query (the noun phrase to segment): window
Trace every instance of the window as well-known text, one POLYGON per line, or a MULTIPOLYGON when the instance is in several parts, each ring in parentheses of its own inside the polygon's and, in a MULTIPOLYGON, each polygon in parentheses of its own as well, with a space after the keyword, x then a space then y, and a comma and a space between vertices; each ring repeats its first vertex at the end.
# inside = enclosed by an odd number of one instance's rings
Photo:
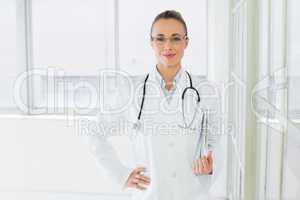
POLYGON ((299 198, 299 193, 297 190, 300 184, 297 178, 299 175, 298 170, 294 170, 299 166, 294 160, 294 156, 299 154, 300 150, 298 146, 300 142, 298 121, 299 117, 299 109, 297 93, 299 89, 299 70, 297 64, 300 64, 299 55, 300 49, 298 36, 300 30, 296 25, 299 16, 297 8, 298 2, 293 0, 286 1, 282 0, 276 0, 274 1, 263 1, 259 2, 260 10, 260 18, 259 35, 260 39, 259 60, 260 66, 259 73, 260 81, 264 80, 264 92, 260 95, 264 100, 260 102, 262 110, 259 124, 259 138, 260 150, 258 159, 260 164, 258 172, 260 177, 258 191, 259 199, 277 198, 282 199, 295 199, 299 198))
MULTIPOLYGON (((18 54, 17 43, 17 20, 16 5, 16 1, 6 0, 0 0, 0 27, 1 31, 0 44, 0 67, 2 71, 0 75, 0 89, 1 93, 0 104, 0 109, 5 111, 11 110, 15 110, 16 107, 14 103, 13 92, 14 86, 14 82, 18 75, 26 69, 25 66, 21 62, 21 58, 17 59, 18 54)), ((26 101, 26 97, 24 100, 26 101)))
MULTIPOLYGON (((51 113, 66 114, 67 109, 78 108, 85 108, 92 107, 96 109, 98 106, 98 98, 97 94, 99 89, 98 77, 99 69, 113 69, 114 61, 112 45, 113 35, 113 25, 109 25, 110 9, 110 4, 106 1, 91 0, 87 2, 78 0, 65 0, 61 1, 57 0, 33 0, 31 4, 31 22, 30 27, 32 31, 32 42, 31 46, 32 52, 32 64, 31 69, 34 69, 42 75, 34 77, 32 88, 34 97, 32 96, 35 110, 45 108, 47 108, 46 113, 51 114, 51 113), (54 86, 49 88, 50 83, 49 80, 53 80, 54 86)), ((88 109, 85 114, 94 112, 88 109)))
POLYGON ((300 29, 297 25, 299 22, 300 14, 298 9, 300 5, 299 1, 295 0, 289 0, 287 6, 287 56, 288 78, 289 81, 288 86, 288 102, 289 122, 288 122, 285 148, 284 161, 283 182, 282 186, 283 188, 283 192, 282 197, 288 199, 300 199, 300 194, 299 189, 300 185, 299 160, 298 162, 294 159, 296 155, 299 155, 300 151, 299 145, 300 143, 300 108, 299 104, 300 100, 298 93, 300 90, 300 71, 299 67, 300 63, 300 38, 299 40, 300 29))
POLYGON ((297 25, 300 17, 300 13, 296 10, 300 5, 298 1, 293 0, 289 0, 288 13, 288 17, 287 44, 287 61, 289 76, 289 109, 290 117, 294 119, 300 119, 300 108, 299 101, 300 103, 300 98, 297 94, 300 89, 300 67, 299 69, 300 63, 300 41, 298 36, 300 35, 300 29, 297 25))
MULTIPOLYGON (((30 47, 32 51, 32 64, 31 69, 44 70, 43 75, 33 78, 31 97, 35 111, 47 107, 47 114, 54 113, 64 114, 66 110, 81 107, 86 109, 91 101, 98 101, 95 109, 99 109, 99 95, 87 95, 88 89, 75 90, 65 90, 63 85, 60 90, 55 87, 49 90, 49 79, 46 75, 52 70, 54 76, 61 72, 59 82, 66 84, 76 84, 82 82, 93 88, 93 91, 99 92, 98 69, 111 69, 122 70, 132 75, 142 74, 154 67, 155 59, 149 43, 149 32, 152 21, 158 13, 171 7, 180 11, 188 24, 190 41, 183 64, 193 73, 206 76, 207 70, 207 8, 205 0, 199 1, 196 7, 194 2, 187 3, 178 0, 174 1, 160 2, 158 7, 154 1, 134 1, 129 4, 125 1, 102 1, 92 0, 87 3, 79 0, 66 0, 62 1, 54 0, 33 0, 31 7, 31 21, 29 25, 32 31, 32 42, 30 47), (74 96, 70 103, 66 96, 74 96), (134 12, 128 12, 133 9, 132 4, 134 4, 134 12), (48 97, 53 95, 56 99, 52 99, 48 97)), ((84 113, 92 113, 96 110, 91 110, 84 113)))
POLYGON ((106 25, 107 17, 105 14, 106 6, 105 1, 89 0, 88 2, 77 0, 32 0, 32 34, 33 42, 32 46, 33 54, 33 68, 42 67, 57 66, 71 72, 76 72, 78 69, 80 74, 94 69, 108 67, 108 61, 106 49, 109 47, 107 41, 113 38, 109 37, 111 31, 106 25))

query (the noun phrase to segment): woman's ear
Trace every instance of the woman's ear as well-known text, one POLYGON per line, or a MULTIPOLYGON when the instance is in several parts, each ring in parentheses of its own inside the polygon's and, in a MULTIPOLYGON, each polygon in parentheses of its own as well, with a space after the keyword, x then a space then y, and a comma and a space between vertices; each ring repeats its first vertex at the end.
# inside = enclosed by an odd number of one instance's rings
POLYGON ((149 42, 150 40, 150 44, 152 48, 153 50, 154 48, 154 42, 152 37, 150 37, 149 42))
POLYGON ((189 38, 186 38, 185 43, 185 48, 187 48, 189 43, 189 38))

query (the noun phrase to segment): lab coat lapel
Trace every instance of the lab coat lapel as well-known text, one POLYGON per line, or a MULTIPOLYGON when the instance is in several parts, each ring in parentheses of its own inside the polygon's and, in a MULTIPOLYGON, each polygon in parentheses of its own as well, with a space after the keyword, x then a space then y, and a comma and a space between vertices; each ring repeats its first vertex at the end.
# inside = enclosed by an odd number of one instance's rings
POLYGON ((182 104, 181 96, 183 91, 187 86, 188 88, 188 82, 186 73, 184 69, 183 70, 180 78, 176 86, 176 90, 175 90, 172 98, 169 104, 166 100, 166 99, 165 95, 162 90, 160 84, 156 79, 155 74, 155 70, 157 69, 153 69, 149 75, 149 82, 154 83, 158 89, 159 91, 159 99, 160 99, 159 103, 161 103, 161 112, 164 113, 163 109, 167 112, 164 112, 169 114, 168 119, 169 119, 174 122, 175 121, 173 120, 178 121, 182 120, 181 113, 181 102, 182 104))
POLYGON ((173 110, 177 112, 174 115, 175 119, 172 119, 177 122, 179 123, 177 124, 181 124, 183 119, 182 116, 182 99, 181 97, 183 92, 186 87, 188 87, 188 82, 186 72, 187 71, 183 70, 180 78, 176 86, 176 89, 173 95, 174 95, 171 101, 169 107, 173 110))

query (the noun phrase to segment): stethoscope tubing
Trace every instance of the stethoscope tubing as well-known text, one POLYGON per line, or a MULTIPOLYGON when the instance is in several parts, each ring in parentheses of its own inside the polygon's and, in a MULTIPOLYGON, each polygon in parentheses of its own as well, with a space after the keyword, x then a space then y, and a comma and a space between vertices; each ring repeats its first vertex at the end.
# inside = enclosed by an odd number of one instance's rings
MULTIPOLYGON (((182 102, 182 106, 183 104, 185 95, 188 90, 192 90, 196 92, 197 98, 197 104, 199 104, 201 100, 200 97, 199 93, 197 89, 193 87, 191 75, 190 76, 189 72, 185 71, 189 78, 189 80, 190 86, 185 88, 183 91, 182 96, 181 94, 182 102)), ((137 118, 138 120, 139 121, 141 117, 144 104, 146 93, 146 86, 149 76, 149 74, 147 74, 145 80, 144 79, 143 92, 142 101, 140 107, 139 113, 137 118)), ((182 111, 183 113, 184 116, 184 111, 182 111)), ((185 123, 184 121, 185 125, 188 125, 185 123)), ((194 120, 193 118, 192 122, 194 120)))

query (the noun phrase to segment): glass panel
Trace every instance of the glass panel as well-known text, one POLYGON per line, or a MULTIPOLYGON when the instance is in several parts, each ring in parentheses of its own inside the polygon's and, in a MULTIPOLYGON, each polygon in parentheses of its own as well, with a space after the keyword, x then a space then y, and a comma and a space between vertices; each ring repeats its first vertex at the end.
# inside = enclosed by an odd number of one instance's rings
POLYGON ((300 164, 299 160, 294 158, 299 157, 300 151, 300 125, 299 121, 300 117, 300 106, 299 104, 300 100, 299 96, 300 86, 300 41, 299 37, 300 33, 300 27, 298 26, 299 22, 300 16, 299 10, 300 2, 296 0, 288 0, 288 7, 287 18, 288 22, 287 37, 287 60, 289 76, 288 95, 289 118, 288 125, 288 130, 286 144, 286 150, 284 160, 283 185, 283 199, 300 199, 300 193, 299 189, 300 187, 300 164))
POLYGON ((32 0, 32 22, 33 44, 33 59, 34 67, 38 67, 59 66, 69 71, 83 73, 86 71, 95 69, 98 67, 107 67, 107 59, 106 54, 107 42, 109 31, 105 23, 106 19, 105 12, 105 1, 91 0, 87 1, 75 0, 32 0))
POLYGON ((300 89, 300 67, 299 69, 300 63, 300 41, 299 37, 300 33, 300 27, 298 26, 299 22, 300 16, 298 9, 300 5, 300 2, 295 0, 290 0, 288 4, 289 4, 288 21, 288 52, 287 59, 289 75, 289 113, 291 118, 296 119, 300 119, 300 107, 299 103, 300 101, 300 97, 298 93, 300 89))
POLYGON ((16 107, 14 103, 13 94, 14 82, 18 74, 25 70, 25 66, 17 66, 17 49, 16 36, 17 38, 16 31, 16 2, 9 0, 0 0, 0 30, 1 28, 0 37, 0 66, 1 70, 0 79, 0 89, 1 93, 0 100, 0 109, 7 109, 16 107))
POLYGON ((98 83, 97 76, 100 69, 115 68, 112 65, 113 61, 111 43, 113 36, 113 24, 109 24, 109 13, 107 1, 89 0, 90 1, 72 0, 32 0, 32 35, 33 67, 38 75, 33 77, 33 93, 31 93, 36 114, 49 113, 66 114, 68 108, 87 108, 93 101, 93 107, 96 108, 94 101, 98 101, 97 95, 98 87, 98 83))

